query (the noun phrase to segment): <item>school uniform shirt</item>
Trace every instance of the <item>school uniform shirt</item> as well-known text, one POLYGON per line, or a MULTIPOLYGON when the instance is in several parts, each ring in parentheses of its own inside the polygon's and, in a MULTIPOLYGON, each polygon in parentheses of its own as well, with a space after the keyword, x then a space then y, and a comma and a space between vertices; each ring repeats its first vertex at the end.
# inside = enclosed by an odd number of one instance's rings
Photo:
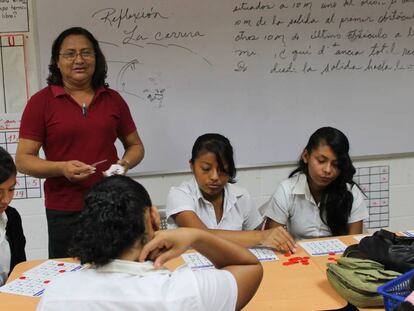
POLYGON ((63 311, 67 310, 88 311, 114 310, 118 311, 127 310, 164 311, 169 310, 180 311, 189 310, 193 311, 210 310, 220 311, 235 310, 237 298, 237 285, 235 279, 229 271, 212 269, 193 271, 187 266, 181 266, 172 273, 166 269, 154 270, 152 261, 143 263, 121 260, 115 260, 101 268, 89 268, 60 275, 49 284, 38 306, 37 311, 63 311))
MULTIPOLYGON (((280 224, 287 225, 289 231, 295 239, 299 239, 320 237, 331 236, 332 234, 328 226, 322 221, 319 211, 319 204, 316 204, 308 185, 306 174, 298 174, 281 182, 272 196, 267 203, 260 208, 262 214, 280 224)), ((347 223, 352 223, 366 219, 368 217, 368 213, 363 194, 357 187, 348 185, 348 190, 353 194, 353 202, 351 212, 347 223)))
POLYGON ((26 257, 25 250, 26 241, 23 230, 21 217, 15 208, 8 206, 4 213, 8 216, 7 217, 6 236, 10 246, 11 256, 10 265, 10 269, 9 274, 17 264, 21 262, 26 261, 26 257))
POLYGON ((255 208, 250 196, 246 190, 232 184, 227 183, 224 189, 223 216, 219 223, 217 223, 214 207, 211 202, 207 201, 202 195, 194 176, 191 180, 183 183, 178 187, 172 187, 169 192, 167 199, 166 211, 167 223, 168 228, 175 228, 177 227, 172 216, 183 211, 193 211, 209 229, 236 230, 253 230, 261 224, 262 218, 257 208, 255 208))
POLYGON ((4 283, 10 273, 17 264, 26 260, 25 248, 26 240, 23 231, 21 217, 15 208, 8 206, 4 212, 0 214, 0 285, 4 283))
POLYGON ((4 284, 6 281, 9 273, 11 257, 10 246, 6 236, 7 216, 4 212, 0 214, 0 286, 4 284))

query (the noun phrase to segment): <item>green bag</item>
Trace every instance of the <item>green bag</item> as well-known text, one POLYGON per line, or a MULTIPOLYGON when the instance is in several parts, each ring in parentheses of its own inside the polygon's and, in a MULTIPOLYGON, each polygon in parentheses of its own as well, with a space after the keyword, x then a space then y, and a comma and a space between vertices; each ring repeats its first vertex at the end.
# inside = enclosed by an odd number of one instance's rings
POLYGON ((341 257, 337 263, 328 263, 327 276, 328 280, 334 289, 346 300, 350 303, 358 307, 383 306, 383 297, 377 293, 377 288, 389 281, 392 280, 401 275, 400 273, 389 270, 384 270, 384 265, 374 261, 366 259, 353 258, 347 257, 341 257))

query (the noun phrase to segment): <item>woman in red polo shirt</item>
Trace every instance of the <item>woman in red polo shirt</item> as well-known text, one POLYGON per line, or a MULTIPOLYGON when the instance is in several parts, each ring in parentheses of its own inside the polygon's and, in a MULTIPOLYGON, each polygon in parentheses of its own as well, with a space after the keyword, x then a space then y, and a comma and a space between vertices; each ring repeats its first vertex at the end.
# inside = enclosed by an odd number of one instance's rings
POLYGON ((90 187, 102 178, 102 171, 108 169, 111 164, 117 163, 125 167, 125 172, 136 165, 143 159, 144 149, 127 104, 117 92, 109 88, 105 80, 107 72, 106 61, 97 41, 88 30, 78 27, 73 27, 64 31, 57 37, 52 46, 52 53, 49 68, 48 86, 33 95, 28 102, 22 116, 19 142, 16 154, 16 163, 19 171, 40 178, 47 178, 44 185, 46 213, 48 223, 49 245, 49 258, 67 257, 66 249, 72 235, 73 227, 83 206, 83 196, 90 187), (121 140, 125 149, 122 159, 118 159, 115 144, 117 137, 121 140), (39 158, 39 151, 42 146, 46 159, 39 158), (97 165, 93 163, 105 161, 97 165))

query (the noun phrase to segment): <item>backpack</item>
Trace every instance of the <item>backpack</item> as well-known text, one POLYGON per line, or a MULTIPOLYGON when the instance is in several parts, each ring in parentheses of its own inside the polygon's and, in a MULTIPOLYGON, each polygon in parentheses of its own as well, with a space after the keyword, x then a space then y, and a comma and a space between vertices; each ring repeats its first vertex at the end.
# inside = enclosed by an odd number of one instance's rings
POLYGON ((378 262, 383 264, 386 269, 392 270, 404 273, 414 268, 414 237, 403 237, 395 235, 395 233, 382 229, 377 231, 371 236, 364 237, 359 243, 358 248, 364 257, 378 262))
POLYGON ((337 263, 327 263, 327 276, 328 280, 334 289, 347 301, 358 307, 383 306, 383 297, 377 293, 377 288, 389 281, 392 280, 401 275, 401 273, 394 271, 384 269, 384 265, 372 260, 346 257, 341 257, 337 263))

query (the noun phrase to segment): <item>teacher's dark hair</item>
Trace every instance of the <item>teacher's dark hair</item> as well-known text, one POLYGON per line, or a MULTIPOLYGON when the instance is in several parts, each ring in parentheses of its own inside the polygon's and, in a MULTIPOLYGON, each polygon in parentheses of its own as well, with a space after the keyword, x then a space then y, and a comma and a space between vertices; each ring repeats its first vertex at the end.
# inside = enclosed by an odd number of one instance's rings
POLYGON ((96 266, 101 266, 106 264, 111 260, 117 258, 132 246, 138 241, 145 245, 146 239, 145 215, 148 208, 152 205, 151 200, 146 190, 142 185, 128 177, 120 175, 116 175, 108 177, 97 183, 91 188, 85 198, 84 208, 80 216, 78 227, 73 237, 72 244, 69 250, 70 255, 79 259, 82 264, 86 263, 90 263, 96 266))
POLYGON ((213 133, 208 133, 198 137, 195 142, 192 149, 192 156, 190 160, 190 164, 194 164, 194 162, 200 154, 208 152, 215 154, 219 167, 221 171, 226 173, 229 177, 229 183, 235 183, 236 170, 234 161, 233 156, 233 149, 231 145, 229 140, 221 134, 213 133))
POLYGON ((11 156, 4 148, 0 147, 0 183, 2 183, 6 181, 10 178, 17 175, 17 172, 15 164, 12 157, 11 156))
MULTIPOLYGON (((336 155, 338 164, 338 168, 340 171, 339 176, 324 189, 321 196, 320 207, 320 217, 329 228, 334 236, 339 235, 344 235, 348 234, 348 219, 351 212, 353 201, 353 197, 352 192, 348 191, 347 184, 354 186, 359 186, 353 181, 353 177, 356 171, 349 154, 349 142, 346 136, 338 129, 330 127, 322 127, 315 131, 311 136, 305 148, 309 154, 310 154, 322 144, 328 145, 336 155)), ((289 176, 290 177, 300 172, 305 173, 309 179, 308 167, 301 157, 298 163, 298 168, 293 171, 289 176)))
POLYGON ((58 85, 63 86, 62 76, 57 64, 58 62, 61 46, 65 38, 71 35, 81 35, 87 38, 92 44, 94 49, 96 65, 95 66, 95 71, 92 78, 92 88, 95 89, 102 86, 109 86, 105 81, 107 74, 107 65, 105 57, 103 54, 98 42, 92 34, 87 30, 81 27, 73 27, 65 30, 56 38, 52 45, 51 56, 49 67, 49 75, 47 79, 48 85, 58 85))

